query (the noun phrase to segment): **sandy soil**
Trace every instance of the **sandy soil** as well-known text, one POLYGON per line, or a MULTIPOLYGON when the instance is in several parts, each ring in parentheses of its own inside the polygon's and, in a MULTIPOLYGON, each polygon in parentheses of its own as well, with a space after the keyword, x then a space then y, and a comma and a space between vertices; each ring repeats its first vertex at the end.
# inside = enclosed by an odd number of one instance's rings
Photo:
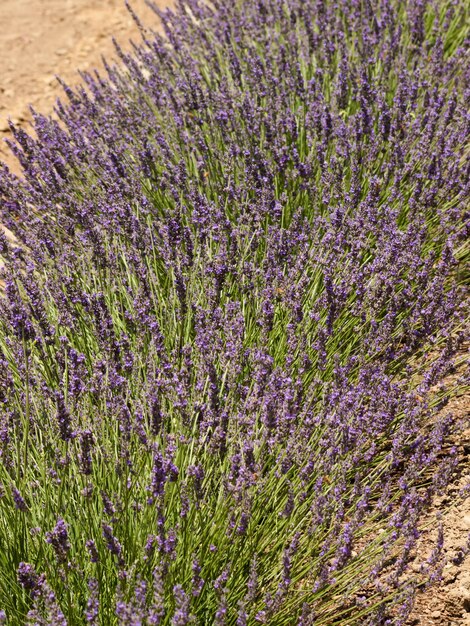
MULTIPOLYGON (((470 558, 468 554, 464 558, 465 546, 469 547, 470 537, 470 500, 469 496, 470 476, 470 429, 467 427, 459 437, 448 442, 449 446, 455 446, 458 452, 459 462, 456 474, 446 494, 436 499, 426 521, 429 525, 428 530, 424 531, 419 542, 418 551, 421 555, 429 556, 431 542, 436 540, 436 514, 441 513, 444 532, 444 542, 442 560, 444 565, 442 579, 432 587, 418 593, 413 613, 406 625, 411 626, 470 626, 470 558)), ((470 412, 470 398, 466 394, 451 400, 445 411, 468 426, 470 412)), ((418 574, 419 569, 414 569, 412 564, 411 569, 418 574)))
MULTIPOLYGON (((54 76, 59 75, 70 85, 79 82, 78 69, 85 70, 102 67, 101 56, 114 57, 113 35, 125 49, 130 38, 137 42, 140 36, 138 30, 126 8, 123 0, 0 0, 0 58, 2 62, 2 70, 0 74, 0 160, 5 161, 17 171, 16 162, 2 139, 9 137, 8 118, 27 126, 30 116, 29 105, 42 112, 52 110, 55 99, 63 93, 54 76)), ((144 0, 132 0, 131 4, 146 25, 157 28, 158 18, 145 4, 144 0)), ((162 6, 170 4, 169 0, 157 0, 156 4, 162 6)))

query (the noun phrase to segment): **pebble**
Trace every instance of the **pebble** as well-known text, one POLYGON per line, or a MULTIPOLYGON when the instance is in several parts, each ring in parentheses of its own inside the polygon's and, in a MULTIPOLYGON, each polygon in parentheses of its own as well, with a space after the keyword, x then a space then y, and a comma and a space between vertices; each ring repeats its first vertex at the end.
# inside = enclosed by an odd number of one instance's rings
POLYGON ((431 617, 434 619, 439 619, 441 616, 441 612, 438 610, 436 610, 431 613, 431 617))
POLYGON ((464 515, 462 522, 464 526, 466 529, 470 529, 470 514, 465 514, 467 515, 464 515))
POLYGON ((458 569, 454 566, 451 564, 447 564, 444 569, 443 576, 443 580, 445 584, 449 584, 454 582, 458 574, 458 569))
POLYGON ((467 588, 462 586, 458 586, 450 590, 446 598, 446 602, 448 610, 451 611, 451 615, 457 615, 461 616, 466 613, 470 612, 470 592, 467 588))

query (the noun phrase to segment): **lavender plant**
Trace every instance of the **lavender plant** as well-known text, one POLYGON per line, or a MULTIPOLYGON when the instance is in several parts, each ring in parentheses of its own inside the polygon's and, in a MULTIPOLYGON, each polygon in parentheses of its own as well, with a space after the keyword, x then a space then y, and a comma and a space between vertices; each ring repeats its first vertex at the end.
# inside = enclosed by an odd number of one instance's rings
POLYGON ((404 624, 417 588, 439 576, 442 536, 431 554, 421 556, 421 574, 411 569, 422 522, 434 495, 445 489, 458 458, 444 444, 459 425, 443 408, 453 392, 469 384, 464 374, 450 387, 439 384, 457 364, 466 332, 465 264, 468 260, 468 18, 464 2, 413 0, 246 0, 233 2, 180 0, 175 10, 158 11, 165 35, 141 27, 142 41, 115 66, 106 65, 106 76, 83 74, 83 86, 74 91, 64 84, 68 103, 57 102, 57 120, 34 112, 34 135, 13 126, 13 149, 24 169, 20 179, 3 167, 0 174, 0 215, 16 239, 0 238, 6 292, 0 303, 0 606, 7 623, 216 625, 404 624))

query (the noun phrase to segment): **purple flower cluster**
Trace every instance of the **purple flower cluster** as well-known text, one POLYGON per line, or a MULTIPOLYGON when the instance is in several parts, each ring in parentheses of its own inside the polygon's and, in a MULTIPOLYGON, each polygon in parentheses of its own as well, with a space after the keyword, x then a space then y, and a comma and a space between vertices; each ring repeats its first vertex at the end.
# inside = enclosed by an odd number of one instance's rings
POLYGON ((68 535, 68 529, 67 525, 63 519, 59 519, 54 529, 46 534, 46 542, 50 544, 53 548, 59 563, 62 563, 66 561, 68 553, 71 547, 68 535))
MULTIPOLYGON (((162 21, 164 36, 141 29, 143 41, 128 55, 118 48, 119 66, 105 65, 106 76, 85 74, 77 91, 65 86, 67 104, 58 102, 54 119, 34 112, 34 137, 15 127, 12 148, 23 166, 22 179, 0 168, 0 218, 16 239, 0 238, 5 294, 0 300, 0 484, 12 486, 0 494, 0 520, 6 548, 0 566, 0 605, 14 622, 25 616, 53 624, 299 624, 329 623, 405 624, 418 579, 409 566, 419 539, 421 520, 435 494, 445 489, 456 463, 456 450, 446 451, 447 437, 458 427, 443 408, 454 390, 469 383, 463 376, 446 388, 441 381, 455 369, 468 330, 464 267, 468 260, 469 122, 467 106, 470 90, 464 3, 423 0, 246 0, 239 2, 179 0, 176 11, 154 9, 162 21)), ((431 581, 441 561, 441 536, 430 561, 424 561, 421 575, 431 581)))

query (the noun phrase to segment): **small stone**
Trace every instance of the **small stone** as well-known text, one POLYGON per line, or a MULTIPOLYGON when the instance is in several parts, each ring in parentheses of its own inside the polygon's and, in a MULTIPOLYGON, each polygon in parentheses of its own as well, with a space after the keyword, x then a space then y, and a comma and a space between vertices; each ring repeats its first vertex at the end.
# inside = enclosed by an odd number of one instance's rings
POLYGON ((446 599, 446 607, 451 616, 461 616, 470 611, 470 591, 464 587, 455 587, 450 590, 446 599))
POLYGON ((439 610, 435 610, 431 613, 431 617, 434 619, 439 619, 441 616, 441 612, 439 610))
POLYGON ((464 514, 462 521, 463 525, 466 529, 470 529, 470 514, 466 514, 465 516, 464 514))
POLYGON ((451 564, 447 564, 443 573, 443 580, 445 584, 450 584, 454 582, 456 578, 458 573, 458 569, 454 566, 451 564))

